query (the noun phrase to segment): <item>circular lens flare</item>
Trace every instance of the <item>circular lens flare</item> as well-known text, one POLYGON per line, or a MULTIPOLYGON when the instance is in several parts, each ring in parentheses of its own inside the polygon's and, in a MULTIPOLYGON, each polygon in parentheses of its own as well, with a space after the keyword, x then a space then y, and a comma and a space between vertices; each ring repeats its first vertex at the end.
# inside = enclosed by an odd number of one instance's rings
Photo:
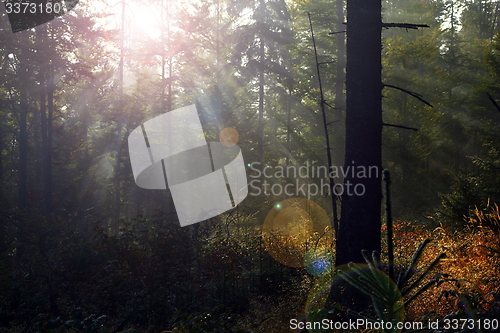
POLYGON ((331 270, 321 277, 317 278, 313 286, 310 290, 307 299, 305 309, 305 317, 308 318, 310 313, 319 310, 323 308, 330 293, 332 285, 334 278, 335 271, 331 270))
POLYGON ((222 144, 227 147, 232 147, 238 143, 239 139, 239 133, 235 129, 230 127, 226 127, 221 131, 219 135, 219 139, 222 144))
POLYGON ((313 248, 307 252, 304 258, 304 266, 307 272, 312 275, 318 277, 322 276, 331 271, 333 267, 333 257, 332 252, 325 248, 313 248))
POLYGON ((304 258, 307 252, 313 247, 333 248, 333 235, 329 218, 326 213, 319 205, 312 201, 302 198, 291 198, 275 204, 266 216, 262 231, 263 242, 266 249, 274 259, 285 265, 292 267, 304 267, 304 258))

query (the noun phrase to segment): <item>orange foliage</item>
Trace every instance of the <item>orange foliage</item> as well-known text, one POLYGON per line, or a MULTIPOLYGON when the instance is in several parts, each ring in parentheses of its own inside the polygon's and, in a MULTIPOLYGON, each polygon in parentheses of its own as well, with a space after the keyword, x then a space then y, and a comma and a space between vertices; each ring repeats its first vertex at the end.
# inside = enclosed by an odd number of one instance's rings
POLYGON ((442 282, 424 293, 406 309, 407 319, 420 319, 424 314, 434 312, 440 315, 446 315, 459 309, 464 310, 463 301, 473 296, 482 301, 478 306, 483 310, 489 310, 488 299, 492 297, 493 293, 500 290, 500 234, 490 228, 500 221, 498 217, 498 205, 489 213, 476 212, 476 217, 469 219, 468 228, 462 231, 453 233, 442 226, 431 230, 423 226, 404 221, 396 221, 394 227, 395 266, 407 267, 413 252, 421 241, 430 237, 432 241, 424 251, 419 268, 427 267, 437 255, 443 252, 447 255, 436 268, 433 273, 440 273, 442 282), (488 223, 481 223, 486 219, 488 223), (495 220, 492 214, 497 215, 495 220))

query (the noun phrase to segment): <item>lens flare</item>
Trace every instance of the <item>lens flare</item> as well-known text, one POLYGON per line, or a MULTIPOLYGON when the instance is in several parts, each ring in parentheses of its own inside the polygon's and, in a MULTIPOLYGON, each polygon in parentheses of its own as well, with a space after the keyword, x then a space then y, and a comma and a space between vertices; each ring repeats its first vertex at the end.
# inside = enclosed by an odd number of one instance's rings
POLYGON ((305 309, 305 318, 309 318, 309 316, 312 312, 317 311, 323 308, 330 293, 332 285, 334 278, 334 271, 330 270, 329 272, 322 276, 316 279, 314 285, 310 290, 307 299, 305 309))
POLYGON ((308 273, 314 276, 318 277, 322 276, 331 271, 333 267, 333 257, 332 252, 325 248, 313 248, 307 252, 304 258, 304 266, 308 273))
POLYGON ((230 127, 226 127, 220 132, 219 136, 219 140, 223 145, 228 147, 232 147, 238 143, 239 139, 239 134, 236 129, 230 127))
POLYGON ((312 201, 302 198, 291 198, 275 204, 266 217, 263 225, 262 234, 264 245, 266 249, 274 259, 285 265, 292 267, 304 267, 304 258, 308 250, 314 247, 333 248, 333 235, 329 218, 326 213, 319 205, 312 201))

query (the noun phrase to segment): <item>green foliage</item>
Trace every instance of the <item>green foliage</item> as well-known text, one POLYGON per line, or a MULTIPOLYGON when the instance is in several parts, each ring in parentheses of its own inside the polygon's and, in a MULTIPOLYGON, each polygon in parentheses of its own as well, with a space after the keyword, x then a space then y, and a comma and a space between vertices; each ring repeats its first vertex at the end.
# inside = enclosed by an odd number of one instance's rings
MULTIPOLYGON (((238 225, 248 217, 240 211, 237 218, 228 216, 223 220, 202 223, 194 228, 180 228, 174 221, 163 215, 147 218, 139 217, 126 225, 119 237, 108 237, 104 229, 96 223, 88 229, 73 223, 40 221, 36 216, 22 216, 6 215, 12 225, 5 229, 9 245, 0 253, 0 324, 7 327, 50 332, 99 332, 122 331, 129 328, 144 332, 157 332, 161 330, 178 329, 183 332, 233 332, 244 328, 237 322, 249 308, 250 299, 259 294, 279 295, 296 283, 296 278, 287 270, 276 265, 271 257, 261 249, 259 235, 252 229, 238 225)), ((244 327, 255 329, 264 322, 263 318, 255 318, 244 327)))
POLYGON ((457 228, 464 228, 466 219, 473 213, 475 207, 480 206, 485 202, 485 195, 478 181, 478 177, 470 175, 470 176, 457 175, 454 183, 451 188, 451 193, 442 195, 442 204, 443 208, 438 211, 439 218, 450 226, 457 228))
MULTIPOLYGON (((347 269, 340 269, 336 272, 344 279, 357 289, 370 297, 377 317, 376 318, 365 313, 349 312, 357 317, 361 317, 373 322, 379 321, 392 322, 395 328, 397 322, 401 322, 405 319, 404 308, 414 301, 423 293, 436 283, 439 283, 439 274, 425 284, 422 283, 424 279, 429 277, 431 272, 445 255, 443 254, 438 255, 426 268, 421 271, 416 269, 426 246, 431 241, 428 239, 421 243, 415 251, 408 267, 401 270, 396 281, 392 281, 382 270, 382 266, 375 251, 370 258, 366 251, 362 252, 369 268, 364 268, 362 265, 350 263, 347 269)), ((389 333, 398 331, 394 328, 385 328, 384 332, 389 333)))
MULTIPOLYGON (((365 271, 359 264, 348 264, 349 270, 338 270, 338 274, 353 286, 370 297, 376 314, 379 320, 386 322, 390 322, 394 325, 404 319, 404 308, 402 298, 399 290, 393 282, 380 270, 373 265, 377 262, 367 261, 369 269, 365 271)), ((377 322, 376 318, 364 313, 360 313, 349 311, 353 315, 364 318, 372 322, 377 322)), ((388 329, 383 332, 394 332, 388 329)))
POLYGON ((443 208, 439 210, 439 217, 449 225, 459 229, 465 226, 464 220, 474 215, 476 207, 480 210, 485 209, 488 201, 495 203, 500 201, 499 191, 500 185, 498 175, 500 157, 499 150, 500 146, 498 124, 500 120, 498 113, 489 97, 494 98, 500 94, 498 82, 500 76, 499 37, 497 33, 489 44, 489 50, 482 50, 480 58, 484 65, 487 76, 481 79, 481 84, 473 91, 471 102, 475 104, 470 107, 474 112, 471 116, 473 128, 476 132, 474 140, 477 147, 476 151, 467 157, 472 165, 468 170, 459 170, 453 178, 450 187, 451 191, 446 191, 441 194, 443 208))
POLYGON ((436 267, 440 260, 447 256, 443 253, 439 254, 420 274, 417 266, 421 258, 425 248, 430 243, 430 239, 425 239, 418 247, 414 253, 408 267, 398 275, 397 282, 397 287, 401 290, 403 297, 407 297, 405 302, 405 306, 412 302, 414 300, 421 294, 431 287, 433 284, 438 283, 439 275, 422 286, 421 285, 422 280, 430 275, 432 270, 436 267))

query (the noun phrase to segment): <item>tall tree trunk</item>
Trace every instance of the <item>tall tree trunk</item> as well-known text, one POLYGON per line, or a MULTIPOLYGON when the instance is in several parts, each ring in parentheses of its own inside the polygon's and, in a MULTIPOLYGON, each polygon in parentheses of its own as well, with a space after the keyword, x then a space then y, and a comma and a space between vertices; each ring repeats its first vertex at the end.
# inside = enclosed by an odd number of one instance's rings
POLYGON ((165 53, 165 48, 164 43, 165 45, 164 36, 164 1, 162 0, 161 3, 161 34, 160 38, 161 48, 161 89, 160 106, 161 108, 160 113, 164 113, 165 103, 165 68, 166 64, 165 53))
MULTIPOLYGON (((41 63, 39 76, 40 88, 40 115, 41 129, 42 151, 42 176, 44 189, 45 205, 45 209, 47 209, 47 198, 45 197, 47 190, 46 186, 47 184, 47 159, 48 155, 47 142, 47 105, 46 101, 47 93, 46 87, 45 76, 43 72, 44 65, 41 63)), ((44 212, 47 213, 47 211, 44 212)))
POLYGON ((28 50, 27 48, 22 50, 20 55, 19 74, 20 107, 19 122, 19 147, 18 182, 18 207, 22 210, 27 209, 27 151, 28 141, 27 124, 28 102, 28 93, 27 89, 28 81, 28 58, 26 54, 28 50))
MULTIPOLYGON (((332 153, 329 130, 328 125, 326 114, 326 102, 324 98, 323 88, 322 83, 321 77, 320 66, 313 28, 311 17, 312 16, 308 13, 311 32, 314 49, 316 68, 318 79, 320 94, 320 105, 324 129, 325 134, 326 148, 328 167, 329 171, 332 167, 332 153)), ((334 192, 335 188, 335 183, 333 177, 329 177, 329 183, 331 191, 332 191, 331 196, 332 207, 333 223, 335 237, 337 237, 338 231, 337 197, 334 192)))
MULTIPOLYGON (((7 250, 7 243, 6 224, 3 220, 1 223, 0 221, 0 253, 5 253, 3 252, 7 250)), ((0 184, 4 184, 4 175, 3 170, 4 166, 3 163, 3 151, 4 149, 3 136, 0 132, 0 184)), ((2 203, 6 203, 6 199, 4 196, 4 190, 3 186, 1 187, 0 188, 0 199, 2 203)), ((3 207, 0 206, 2 209, 3 207)))
POLYGON ((291 138, 291 114, 293 106, 293 86, 291 83, 288 89, 288 96, 285 96, 285 105, 287 112, 287 123, 286 128, 287 126, 286 137, 286 144, 287 154, 285 162, 285 164, 288 168, 290 160, 288 156, 291 156, 291 144, 290 146, 291 138))
MULTIPOLYGON (((2 134, 0 134, 0 184, 4 184, 4 175, 3 168, 4 170, 3 159, 3 155, 4 145, 3 141, 4 139, 2 134)), ((4 189, 0 188, 0 200, 4 201, 3 194, 3 190, 4 189)))
POLYGON ((259 108, 258 123, 259 127, 258 138, 258 161, 262 162, 263 154, 264 129, 263 119, 264 111, 264 95, 265 91, 264 89, 265 81, 264 72, 265 52, 265 48, 263 38, 260 38, 260 47, 259 51, 260 55, 259 83, 259 102, 258 100, 259 108))
POLYGON ((220 15, 220 0, 216 0, 216 15, 217 19, 216 26, 216 84, 219 84, 220 78, 220 15))
POLYGON ((49 80, 47 88, 47 127, 46 160, 46 167, 44 193, 45 206, 46 214, 49 215, 52 211, 53 176, 52 171, 53 142, 53 123, 54 103, 55 79, 53 59, 51 59, 49 67, 49 80))
MULTIPOLYGON (((21 46, 19 55, 18 86, 20 102, 19 117, 19 148, 18 171, 18 207, 21 212, 26 212, 28 207, 27 200, 27 183, 28 161, 27 157, 28 141, 27 123, 28 107, 28 86, 30 77, 29 74, 29 47, 26 45, 21 46)), ((24 230, 17 227, 16 236, 18 240, 15 253, 15 266, 18 267, 23 263, 27 249, 24 245, 26 237, 24 230)), ((29 36, 28 36, 26 33, 22 38, 27 45, 29 36)), ((13 111, 15 111, 13 104, 13 111)))
POLYGON ((170 24, 171 14, 170 0, 167 0, 167 39, 168 37, 167 45, 169 57, 168 60, 168 68, 169 72, 168 85, 168 94, 167 107, 167 111, 172 111, 173 109, 172 85, 172 83, 173 77, 172 79, 173 71, 173 54, 171 50, 172 49, 171 42, 170 24))
MULTIPOLYGON (((86 171, 88 167, 89 155, 89 137, 88 132, 91 119, 91 112, 90 114, 89 106, 87 104, 83 106, 81 118, 82 128, 82 137, 84 148, 82 161, 85 167, 86 171)), ((93 94, 89 92, 86 96, 92 96, 93 94)))
POLYGON ((368 173, 369 167, 376 167, 376 171, 372 168, 371 177, 357 178, 357 171, 353 175, 350 171, 344 181, 344 191, 342 203, 341 221, 337 243, 337 252, 336 264, 340 265, 352 262, 363 263, 362 249, 380 252, 381 246, 380 234, 381 222, 381 203, 382 197, 381 174, 382 103, 381 60, 381 0, 347 0, 347 7, 348 20, 347 25, 347 57, 346 80, 347 95, 346 106, 346 143, 345 168, 354 166, 365 167, 368 173), (350 196, 348 192, 350 183, 350 192, 350 196))
POLYGON ((119 222, 121 206, 120 197, 121 199, 121 178, 120 180, 121 169, 122 135, 123 137, 122 129, 123 125, 122 122, 124 107, 123 92, 124 76, 124 58, 125 24, 125 0, 122 0, 121 32, 121 38, 119 72, 119 101, 117 127, 117 137, 116 158, 116 162, 114 170, 114 183, 115 187, 114 208, 111 231, 114 236, 118 235, 119 229, 119 222))
POLYGON ((172 79, 173 71, 173 62, 172 55, 170 55, 169 58, 168 63, 169 69, 168 88, 168 94, 167 111, 172 111, 173 109, 173 104, 172 87, 172 83, 173 77, 172 79))
POLYGON ((171 45, 170 40, 170 14, 171 16, 170 0, 162 0, 161 7, 161 56, 162 54, 161 63, 161 113, 172 110, 172 100, 171 96, 172 90, 172 54, 170 54, 171 45), (166 25, 166 31, 167 39, 165 42, 165 34, 164 30, 165 26, 165 15, 167 18, 166 25), (168 83, 168 93, 166 98, 165 96, 165 90, 168 83), (169 78, 166 77, 166 69, 168 63, 168 70, 169 78), (165 44, 167 44, 167 49, 165 49, 165 44), (167 59, 166 54, 168 54, 168 62, 167 59))
POLYGON ((336 36, 337 40, 337 60, 335 86, 335 122, 333 127, 335 135, 335 140, 342 141, 333 151, 334 155, 333 161, 334 165, 339 165, 343 159, 345 153, 343 140, 345 137, 345 131, 344 131, 342 115, 345 108, 344 97, 344 92, 345 75, 344 71, 346 66, 345 57, 345 33, 340 32, 345 30, 344 19, 344 0, 337 0, 336 6, 336 14, 337 18, 336 27, 337 32, 336 36))

